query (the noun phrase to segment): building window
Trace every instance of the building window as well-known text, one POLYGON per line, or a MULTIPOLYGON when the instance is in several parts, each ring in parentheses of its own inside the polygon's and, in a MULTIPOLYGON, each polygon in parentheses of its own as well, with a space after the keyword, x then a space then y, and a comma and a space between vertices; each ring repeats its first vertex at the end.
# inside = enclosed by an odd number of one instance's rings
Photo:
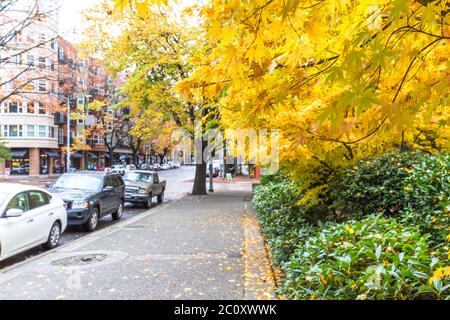
POLYGON ((46 58, 44 57, 39 57, 38 60, 38 67, 42 69, 45 69, 46 67, 46 58))
POLYGON ((38 112, 40 115, 44 115, 46 114, 46 110, 44 104, 40 102, 38 104, 38 112))
POLYGON ((62 129, 58 129, 58 143, 60 144, 64 144, 64 138, 63 131, 62 129))
POLYGON ((22 135, 22 125, 9 125, 9 137, 21 137, 22 135))
POLYGON ((56 50, 56 40, 53 38, 50 43, 50 46, 52 50, 56 50))
POLYGON ((63 49, 59 47, 58 50, 58 57, 59 61, 63 61, 65 56, 64 54, 64 50, 63 49))
POLYGON ((35 59, 33 55, 27 55, 27 65, 32 66, 30 67, 34 67, 35 65, 35 59))
POLYGON ((38 91, 41 92, 46 92, 47 90, 47 81, 43 80, 39 80, 38 83, 38 91))
POLYGON ((46 126, 39 126, 39 137, 45 138, 47 135, 47 133, 46 126))
POLYGON ((28 102, 27 105, 27 113, 32 114, 36 113, 35 112, 35 109, 34 102, 28 102))
POLYGON ((82 119, 80 115, 78 118, 78 124, 82 124, 80 125, 84 124, 84 120, 83 117, 82 119))
POLYGON ((53 138, 51 139, 55 138, 55 128, 53 127, 48 128, 50 129, 49 132, 49 138, 53 138))
POLYGON ((10 113, 18 113, 18 103, 16 102, 9 102, 9 106, 8 111, 10 113))
POLYGON ((94 144, 98 145, 102 145, 104 144, 104 140, 98 135, 93 135, 93 140, 94 144))
POLYGON ((34 81, 25 80, 27 81, 26 85, 24 85, 24 88, 23 86, 24 91, 35 91, 35 85, 34 81))
POLYGON ((27 125, 27 137, 34 137, 35 135, 35 126, 33 125, 27 125))
POLYGON ((38 37, 39 41, 44 42, 46 41, 46 35, 42 33, 40 33, 38 37))

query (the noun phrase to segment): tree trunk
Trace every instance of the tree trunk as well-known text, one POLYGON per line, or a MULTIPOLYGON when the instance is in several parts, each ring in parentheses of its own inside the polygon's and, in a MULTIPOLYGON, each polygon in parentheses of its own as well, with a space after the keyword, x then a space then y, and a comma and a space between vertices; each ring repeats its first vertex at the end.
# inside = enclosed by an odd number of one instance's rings
POLYGON ((196 172, 193 189, 192 194, 193 195, 207 195, 206 180, 206 178, 207 164, 203 162, 201 164, 197 164, 196 167, 196 172))
MULTIPOLYGON (((207 164, 206 162, 202 160, 200 164, 196 162, 196 171, 192 195, 207 195, 206 180, 207 164)), ((203 140, 201 153, 203 154, 207 146, 207 142, 203 140)))

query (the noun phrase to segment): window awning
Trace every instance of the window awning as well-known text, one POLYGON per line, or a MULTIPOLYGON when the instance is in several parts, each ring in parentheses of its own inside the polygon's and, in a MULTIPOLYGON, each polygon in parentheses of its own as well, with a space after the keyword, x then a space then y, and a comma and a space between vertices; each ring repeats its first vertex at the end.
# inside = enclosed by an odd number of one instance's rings
POLYGON ((79 159, 83 158, 83 155, 79 152, 77 152, 73 154, 72 153, 72 157, 75 159, 79 159))
POLYGON ((46 149, 44 149, 43 152, 44 154, 48 155, 48 157, 52 158, 56 158, 56 159, 60 158, 60 153, 58 152, 46 149))
POLYGON ((92 159, 96 159, 99 157, 97 155, 91 152, 87 152, 88 157, 92 159))
POLYGON ((11 157, 14 158, 25 158, 28 154, 28 150, 26 149, 15 149, 11 150, 11 157))

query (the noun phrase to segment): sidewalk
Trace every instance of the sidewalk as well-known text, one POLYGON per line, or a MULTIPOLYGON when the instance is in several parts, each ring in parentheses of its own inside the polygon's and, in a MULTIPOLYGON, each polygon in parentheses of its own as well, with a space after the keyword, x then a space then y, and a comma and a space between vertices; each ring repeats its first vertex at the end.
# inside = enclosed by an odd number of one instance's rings
POLYGON ((80 239, 11 269, 0 270, 0 300, 12 299, 185 299, 189 300, 204 299, 269 299, 274 298, 272 277, 264 246, 254 214, 250 212, 250 186, 242 186, 237 190, 222 188, 212 195, 205 197, 187 197, 162 206, 129 220, 80 239))

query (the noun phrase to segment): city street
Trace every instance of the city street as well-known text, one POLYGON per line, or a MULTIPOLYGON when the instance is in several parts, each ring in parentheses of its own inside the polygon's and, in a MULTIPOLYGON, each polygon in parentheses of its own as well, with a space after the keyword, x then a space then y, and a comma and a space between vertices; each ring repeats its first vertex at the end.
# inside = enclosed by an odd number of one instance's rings
MULTIPOLYGON (((165 202, 169 202, 179 198, 189 193, 192 188, 192 183, 188 181, 193 179, 195 172, 195 167, 184 167, 177 169, 158 172, 160 179, 167 181, 167 189, 165 193, 165 202)), ((99 221, 98 229, 95 232, 99 231, 114 224, 137 216, 148 210, 139 205, 126 204, 126 209, 121 220, 119 221, 113 221, 111 216, 106 216, 99 221)), ((42 247, 37 247, 28 251, 1 262, 0 263, 0 270, 14 265, 43 253, 44 251, 42 247)), ((81 229, 80 227, 69 227, 62 236, 60 241, 60 245, 65 245, 77 239, 79 239, 89 234, 81 229)), ((33 180, 19 180, 15 181, 9 181, 7 182, 22 183, 33 183, 33 180)), ((152 210, 158 206, 155 199, 152 210)), ((40 187, 44 187, 41 181, 40 187)))

